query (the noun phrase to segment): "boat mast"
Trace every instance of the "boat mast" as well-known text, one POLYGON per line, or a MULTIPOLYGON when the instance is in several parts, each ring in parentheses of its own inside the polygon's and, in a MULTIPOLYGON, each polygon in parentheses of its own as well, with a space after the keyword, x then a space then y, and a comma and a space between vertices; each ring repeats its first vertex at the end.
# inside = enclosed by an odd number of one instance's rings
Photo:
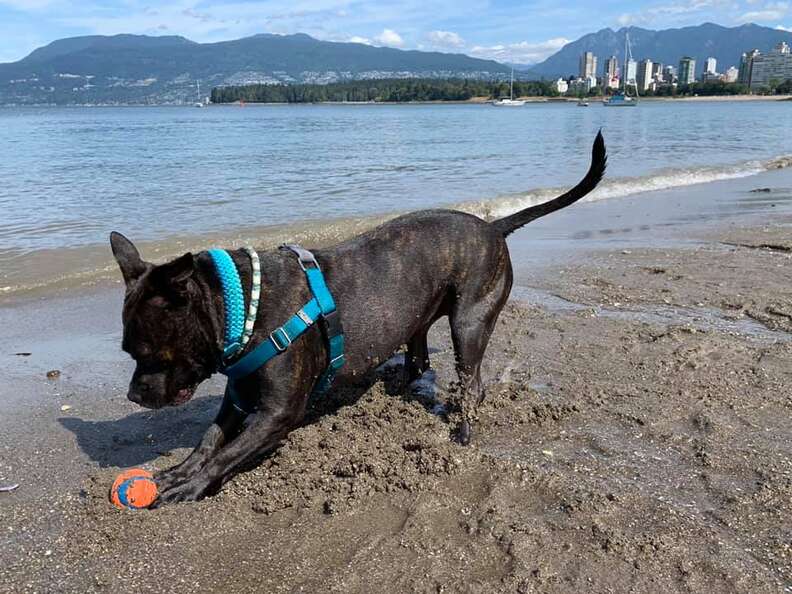
POLYGON ((625 43, 624 56, 623 79, 623 91, 626 98, 628 91, 628 34, 629 33, 625 32, 625 43))

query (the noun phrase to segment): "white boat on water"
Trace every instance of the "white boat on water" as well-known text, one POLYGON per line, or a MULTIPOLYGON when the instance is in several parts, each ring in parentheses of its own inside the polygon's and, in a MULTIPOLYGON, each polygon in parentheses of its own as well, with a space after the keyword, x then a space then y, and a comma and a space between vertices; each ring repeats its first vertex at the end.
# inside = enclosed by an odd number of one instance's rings
POLYGON ((628 79, 628 65, 632 58, 631 49, 629 41, 629 36, 626 32, 625 37, 625 54, 623 71, 622 75, 623 79, 623 91, 619 92, 604 100, 603 103, 605 106, 616 107, 625 107, 636 106, 638 103, 638 88, 637 81, 628 79), (630 96, 629 91, 630 84, 634 87, 635 96, 630 96))
POLYGON ((519 107, 525 105, 526 101, 522 100, 515 100, 513 96, 514 71, 513 68, 511 72, 510 93, 510 97, 507 99, 499 99, 492 102, 492 106, 507 107, 519 107))
POLYGON ((205 107, 205 103, 203 101, 201 97, 200 85, 200 81, 196 80, 198 98, 199 100, 198 101, 194 103, 194 107, 199 108, 201 108, 205 107))

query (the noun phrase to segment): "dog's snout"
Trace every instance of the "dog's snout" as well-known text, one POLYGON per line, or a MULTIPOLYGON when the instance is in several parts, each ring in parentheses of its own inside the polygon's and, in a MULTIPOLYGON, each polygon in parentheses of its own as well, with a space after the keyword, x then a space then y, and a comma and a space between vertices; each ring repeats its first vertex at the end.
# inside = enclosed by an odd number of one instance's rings
POLYGON ((142 404, 146 396, 152 392, 152 385, 146 381, 134 380, 130 384, 128 392, 128 399, 137 404, 142 404))

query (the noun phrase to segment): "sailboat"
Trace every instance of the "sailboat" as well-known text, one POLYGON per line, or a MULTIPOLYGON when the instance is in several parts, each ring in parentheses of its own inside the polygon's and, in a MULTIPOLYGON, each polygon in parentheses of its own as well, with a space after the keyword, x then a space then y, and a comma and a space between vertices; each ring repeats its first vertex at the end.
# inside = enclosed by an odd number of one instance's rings
POLYGON ((198 101, 194 103, 194 107, 201 108, 205 107, 205 105, 202 98, 201 99, 200 85, 200 81, 196 80, 198 99, 198 101))
POLYGON ((526 102, 523 100, 515 100, 513 96, 514 68, 512 68, 511 74, 510 91, 510 95, 509 99, 501 99, 493 101, 492 104, 494 106, 504 106, 513 107, 524 106, 526 102))
POLYGON ((622 74, 624 86, 623 91, 615 94, 602 102, 606 106, 636 106, 638 103, 638 87, 637 82, 633 79, 632 84, 628 78, 628 65, 632 58, 631 49, 629 39, 629 34, 625 32, 625 52, 624 65, 622 74), (629 96, 629 88, 630 84, 634 87, 635 93, 635 97, 629 96))

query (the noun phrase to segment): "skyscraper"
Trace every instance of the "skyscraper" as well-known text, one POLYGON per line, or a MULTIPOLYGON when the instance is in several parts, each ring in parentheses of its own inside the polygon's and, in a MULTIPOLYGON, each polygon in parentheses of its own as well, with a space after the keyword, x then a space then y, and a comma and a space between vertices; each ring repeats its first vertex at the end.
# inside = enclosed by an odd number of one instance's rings
POLYGON ((648 59, 644 59, 638 63, 637 72, 637 80, 636 80, 639 90, 644 91, 650 88, 652 81, 652 60, 648 59))
POLYGON ((751 86, 752 82, 753 66, 753 62, 756 57, 760 55, 759 49, 754 49, 749 52, 743 53, 741 59, 739 68, 738 81, 739 83, 751 86))
POLYGON ((663 82, 664 79, 663 74, 663 63, 653 62, 652 65, 652 78, 656 81, 663 82))
POLYGON ((723 81, 727 83, 732 83, 737 82, 739 73, 738 69, 733 66, 729 67, 723 76, 723 81))
POLYGON ((580 58, 579 78, 586 79, 597 76, 597 57, 591 52, 584 52, 580 58))
POLYGON ((637 70, 637 62, 634 60, 628 60, 626 67, 626 71, 623 77, 623 85, 631 84, 635 84, 636 80, 637 70))
POLYGON ((758 54, 753 56, 751 78, 750 84, 752 88, 761 87, 770 87, 773 81, 782 82, 788 79, 792 79, 792 51, 786 42, 781 42, 766 54, 758 54))
POLYGON ((704 73, 707 74, 717 74, 717 62, 716 58, 712 57, 708 57, 705 62, 704 73))
POLYGON ((678 82, 683 85, 695 83, 695 74, 696 62, 694 58, 688 57, 684 57, 679 61, 678 82))
POLYGON ((609 79, 613 79, 618 77, 618 66, 619 68, 618 60, 616 56, 612 56, 607 59, 605 69, 605 74, 609 79))

